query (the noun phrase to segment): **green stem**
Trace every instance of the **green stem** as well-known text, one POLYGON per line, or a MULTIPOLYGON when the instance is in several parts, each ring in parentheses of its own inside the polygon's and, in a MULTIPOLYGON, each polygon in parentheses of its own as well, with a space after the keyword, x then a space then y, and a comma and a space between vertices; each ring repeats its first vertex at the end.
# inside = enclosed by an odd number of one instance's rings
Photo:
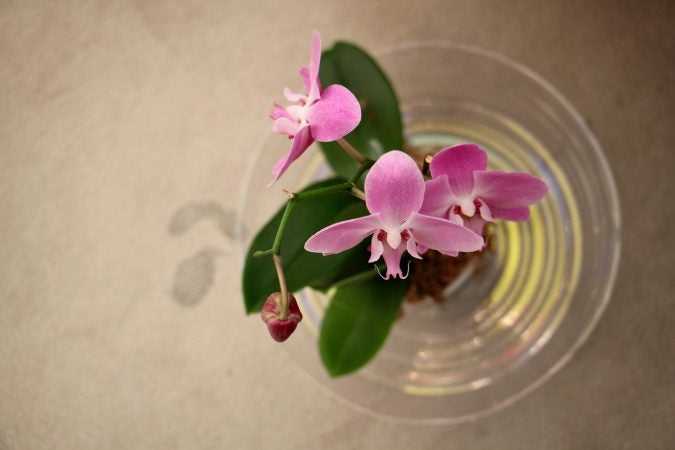
POLYGON ((273 260, 277 274, 277 277, 279 281, 281 298, 279 303, 280 307, 279 318, 281 320, 285 320, 287 316, 289 308, 289 301, 288 290, 282 261, 281 256, 277 254, 273 254, 273 260))
POLYGON ((362 155, 348 143, 343 139, 337 140, 345 151, 360 164, 358 169, 347 182, 341 183, 334 185, 296 193, 289 193, 289 199, 286 205, 279 224, 272 247, 266 250, 253 252, 253 256, 258 257, 270 254, 272 255, 280 288, 280 299, 279 303, 280 309, 279 316, 280 320, 285 320, 287 316, 289 308, 289 294, 284 271, 283 262, 280 253, 282 239, 293 209, 297 201, 339 192, 348 192, 364 201, 365 199, 365 193, 355 186, 355 185, 365 172, 373 165, 374 161, 366 158, 362 155))
POLYGON ((279 224, 271 250, 272 255, 279 255, 282 238, 293 208, 296 202, 295 194, 292 194, 286 205, 285 209, 279 224))
POLYGON ((366 200, 365 193, 357 187, 353 186, 350 190, 351 194, 356 197, 364 201, 366 200))
POLYGON ((286 205, 275 236, 272 248, 265 250, 261 250, 254 252, 253 256, 258 257, 271 254, 279 256, 281 244, 285 230, 296 202, 302 200, 339 192, 349 192, 360 199, 365 200, 365 193, 354 185, 363 174, 374 162, 370 160, 364 160, 355 173, 348 182, 336 184, 334 185, 296 193, 289 193, 289 199, 286 205))
POLYGON ((343 138, 339 138, 337 142, 347 154, 355 160, 359 164, 363 164, 366 160, 366 158, 348 142, 343 138))
POLYGON ((292 194, 292 199, 302 200, 303 199, 318 197, 324 195, 348 190, 352 187, 353 183, 347 182, 338 184, 312 190, 295 193, 292 194))
POLYGON ((361 161, 359 168, 357 170, 347 182, 353 185, 358 182, 358 181, 361 177, 374 163, 375 162, 369 159, 365 159, 362 163, 361 161))

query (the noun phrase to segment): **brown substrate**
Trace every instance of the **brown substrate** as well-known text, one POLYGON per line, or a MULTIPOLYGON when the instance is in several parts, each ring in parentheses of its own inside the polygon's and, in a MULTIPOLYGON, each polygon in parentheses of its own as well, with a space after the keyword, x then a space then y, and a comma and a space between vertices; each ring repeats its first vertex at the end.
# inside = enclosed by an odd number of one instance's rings
MULTIPOLYGON (((433 250, 425 252, 422 260, 415 260, 410 275, 411 281, 409 289, 405 297, 406 302, 415 303, 431 298, 438 303, 444 301, 443 290, 457 278, 469 264, 475 264, 474 274, 479 273, 484 267, 486 254, 492 250, 494 240, 492 225, 488 223, 484 228, 483 235, 487 245, 482 252, 462 253, 457 257, 448 256, 433 250)), ((424 169, 428 168, 428 160, 426 165, 425 158, 435 154, 444 147, 437 145, 429 145, 415 147, 409 146, 404 150, 424 169)))
POLYGON ((467 265, 475 263, 474 273, 478 273, 484 266, 486 253, 491 251, 492 236, 490 227, 486 226, 484 234, 487 244, 486 248, 481 252, 463 253, 456 257, 448 256, 434 250, 430 250, 424 253, 422 260, 415 261, 410 274, 411 281, 409 289, 404 299, 411 303, 419 302, 429 297, 438 302, 444 301, 443 290, 460 275, 467 265))

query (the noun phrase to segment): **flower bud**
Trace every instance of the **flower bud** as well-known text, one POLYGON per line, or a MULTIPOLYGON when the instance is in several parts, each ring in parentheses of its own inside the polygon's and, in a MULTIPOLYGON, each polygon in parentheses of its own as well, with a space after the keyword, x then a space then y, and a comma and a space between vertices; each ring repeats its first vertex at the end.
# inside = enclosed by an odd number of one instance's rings
POLYGON ((298 323, 302 320, 302 315, 298 306, 295 298, 292 294, 288 293, 289 303, 285 320, 280 319, 281 309, 281 293, 275 292, 267 298, 261 312, 261 319, 265 322, 272 337, 278 342, 283 342, 293 333, 296 328, 298 323))

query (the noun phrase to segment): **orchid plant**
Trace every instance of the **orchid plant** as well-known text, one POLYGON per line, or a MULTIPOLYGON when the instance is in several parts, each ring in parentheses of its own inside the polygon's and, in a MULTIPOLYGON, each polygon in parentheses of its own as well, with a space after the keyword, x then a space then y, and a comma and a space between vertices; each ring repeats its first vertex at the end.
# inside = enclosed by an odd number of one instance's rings
POLYGON ((398 99, 384 72, 368 54, 354 45, 342 42, 322 53, 320 35, 312 33, 310 62, 299 71, 306 91, 301 94, 285 88, 284 95, 290 106, 274 103, 271 115, 273 132, 288 136, 291 147, 272 169, 272 185, 281 179, 288 168, 318 141, 326 159, 337 176, 313 184, 297 192, 287 192, 287 204, 258 232, 248 252, 243 280, 245 305, 248 313, 259 312, 273 338, 280 342, 287 340, 303 317, 293 292, 305 287, 331 291, 333 295, 321 326, 319 344, 322 360, 329 374, 337 376, 353 372, 368 362, 382 345, 398 315, 401 303, 408 289, 410 266, 431 250, 454 258, 463 252, 485 252, 484 226, 497 220, 526 221, 530 216, 530 207, 547 195, 548 187, 541 179, 529 174, 488 170, 488 154, 475 143, 458 144, 426 157, 421 167, 405 149, 398 99))

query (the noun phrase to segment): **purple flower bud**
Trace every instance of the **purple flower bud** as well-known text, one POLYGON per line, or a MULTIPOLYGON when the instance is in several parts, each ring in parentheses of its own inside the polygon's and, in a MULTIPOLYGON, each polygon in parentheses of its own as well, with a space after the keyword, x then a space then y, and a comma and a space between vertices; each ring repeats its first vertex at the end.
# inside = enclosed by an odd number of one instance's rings
POLYGON ((275 292, 267 298, 261 312, 261 318, 266 324, 272 338, 278 342, 284 342, 293 333, 296 328, 298 323, 302 320, 302 314, 298 306, 295 298, 292 294, 288 293, 289 303, 285 319, 280 319, 281 309, 281 293, 275 292))

